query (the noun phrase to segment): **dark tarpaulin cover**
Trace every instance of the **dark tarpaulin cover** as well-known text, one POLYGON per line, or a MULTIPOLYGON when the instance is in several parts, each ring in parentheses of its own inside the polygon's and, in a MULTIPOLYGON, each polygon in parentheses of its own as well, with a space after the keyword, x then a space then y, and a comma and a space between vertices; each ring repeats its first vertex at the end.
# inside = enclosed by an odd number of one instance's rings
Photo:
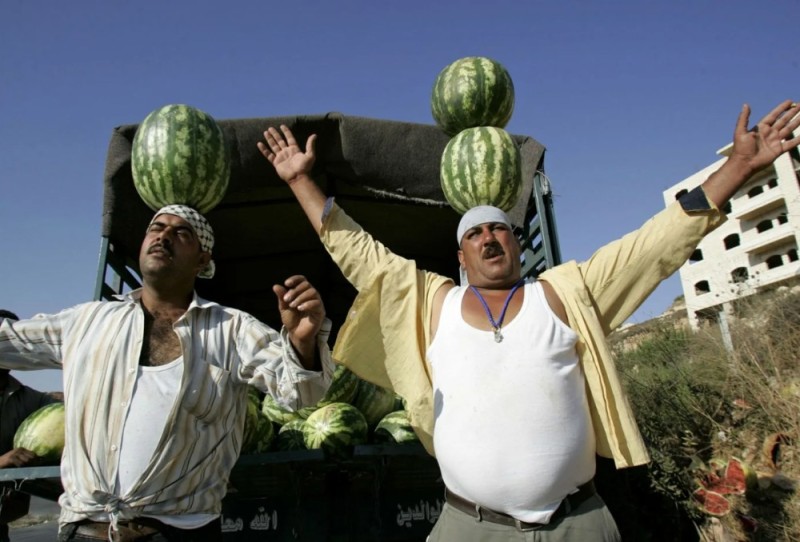
MULTIPOLYGON (((280 325, 273 285, 294 274, 304 274, 321 293, 335 330, 342 321, 356 293, 329 258, 294 197, 256 147, 266 127, 285 124, 291 128, 302 147, 311 133, 317 133, 317 159, 313 176, 326 194, 331 195, 351 216, 394 252, 416 261, 419 267, 457 278, 455 230, 460 216, 447 204, 439 184, 440 157, 450 138, 436 126, 331 114, 324 115, 218 120, 230 147, 232 163, 229 188, 223 201, 206 215, 215 231, 216 242, 213 255, 218 270, 212 280, 197 280, 197 291, 202 297, 247 311, 277 329, 280 325)), ((144 204, 134 187, 130 164, 131 147, 137 125, 115 127, 110 140, 104 177, 103 233, 136 271, 140 244, 153 211, 144 204)), ((521 221, 528 203, 534 171, 543 168, 544 147, 528 136, 512 136, 520 147, 523 161, 524 191, 517 206, 510 213, 514 221, 521 221)))

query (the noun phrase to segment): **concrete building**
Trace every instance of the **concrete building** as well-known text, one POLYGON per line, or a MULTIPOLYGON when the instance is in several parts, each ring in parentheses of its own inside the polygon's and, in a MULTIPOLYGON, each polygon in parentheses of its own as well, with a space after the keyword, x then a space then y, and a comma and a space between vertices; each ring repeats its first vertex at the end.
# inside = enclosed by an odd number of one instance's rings
MULTIPOLYGON (((732 313, 732 302, 765 289, 793 282, 800 277, 800 261, 797 254, 800 240, 800 156, 796 150, 779 157, 773 164, 757 174, 736 193, 724 210, 728 216, 728 221, 704 239, 689 260, 679 271, 689 321, 693 329, 697 329, 702 321, 708 320, 726 324, 726 316, 732 313)), ((663 194, 666 204, 700 184, 722 164, 731 151, 732 144, 717 151, 723 158, 668 189, 663 194)))

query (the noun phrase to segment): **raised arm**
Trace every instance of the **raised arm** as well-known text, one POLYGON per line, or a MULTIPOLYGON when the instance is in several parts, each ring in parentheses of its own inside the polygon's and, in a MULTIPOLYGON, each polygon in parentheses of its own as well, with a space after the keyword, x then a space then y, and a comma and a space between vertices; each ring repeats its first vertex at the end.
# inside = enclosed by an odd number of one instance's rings
POLYGON ((258 141, 257 145, 261 153, 275 168, 277 174, 290 187, 316 232, 320 233, 322 215, 327 197, 311 177, 310 173, 316 159, 315 150, 316 134, 312 134, 307 140, 305 153, 300 149, 290 129, 284 125, 280 125, 281 132, 270 126, 264 133, 265 142, 258 141))
POLYGON ((752 175, 772 162, 782 154, 800 145, 800 135, 793 137, 793 133, 800 125, 800 104, 787 100, 777 106, 751 129, 747 128, 751 108, 746 103, 742 108, 735 127, 732 153, 726 162, 703 183, 703 189, 708 199, 720 209, 752 175))

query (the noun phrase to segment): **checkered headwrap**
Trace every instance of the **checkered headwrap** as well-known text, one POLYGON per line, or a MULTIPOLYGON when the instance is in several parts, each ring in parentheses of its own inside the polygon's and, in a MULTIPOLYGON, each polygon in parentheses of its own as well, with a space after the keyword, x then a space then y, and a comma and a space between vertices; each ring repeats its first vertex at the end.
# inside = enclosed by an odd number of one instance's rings
MULTIPOLYGON (((185 205, 173 204, 161 208, 155 214, 150 224, 152 224, 159 215, 166 214, 177 216, 187 221, 194 231, 199 241, 200 245, 202 251, 211 254, 214 244, 214 235, 210 224, 207 219, 194 209, 185 205)), ((209 279, 213 277, 215 272, 215 264, 211 259, 207 266, 198 273, 198 278, 205 278, 209 279)))

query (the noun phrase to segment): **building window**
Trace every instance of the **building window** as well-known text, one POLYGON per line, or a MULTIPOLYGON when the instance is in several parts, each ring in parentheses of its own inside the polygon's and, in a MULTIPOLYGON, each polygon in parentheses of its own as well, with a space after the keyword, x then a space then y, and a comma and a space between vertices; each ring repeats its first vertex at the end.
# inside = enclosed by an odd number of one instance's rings
POLYGON ((692 253, 689 259, 689 260, 692 263, 704 260, 703 259, 703 255, 702 250, 698 248, 692 253))
POLYGON ((740 242, 739 235, 737 234, 731 234, 724 239, 724 244, 727 251, 735 247, 739 246, 740 242))
POLYGON ((749 277, 749 273, 747 267, 740 267, 735 269, 731 273, 732 281, 735 283, 741 283, 746 282, 749 277))
POLYGON ((774 188, 777 187, 778 183, 777 178, 772 178, 767 182, 767 186, 770 188, 774 188))
POLYGON ((777 216, 777 220, 778 224, 786 224, 788 220, 787 214, 783 213, 777 216))
POLYGON ((790 262, 794 262, 798 260, 798 254, 796 249, 791 249, 787 252, 787 256, 790 262))
POLYGON ((725 214, 730 214, 732 210, 731 202, 729 201, 723 205, 722 210, 725 214))
POLYGON ((779 254, 775 254, 777 255, 773 255, 766 259, 767 269, 773 269, 782 266, 783 264, 782 256, 779 254))
POLYGON ((695 294, 699 296, 710 292, 710 287, 708 281, 704 280, 696 283, 694 287, 695 289, 695 294))
POLYGON ((682 189, 675 194, 675 199, 677 200, 684 195, 688 193, 688 190, 686 189, 682 189))
POLYGON ((747 197, 752 198, 762 193, 763 193, 763 187, 759 185, 759 186, 754 187, 747 192, 747 197))
POLYGON ((757 232, 762 233, 770 229, 774 226, 771 220, 763 220, 756 226, 757 232))

